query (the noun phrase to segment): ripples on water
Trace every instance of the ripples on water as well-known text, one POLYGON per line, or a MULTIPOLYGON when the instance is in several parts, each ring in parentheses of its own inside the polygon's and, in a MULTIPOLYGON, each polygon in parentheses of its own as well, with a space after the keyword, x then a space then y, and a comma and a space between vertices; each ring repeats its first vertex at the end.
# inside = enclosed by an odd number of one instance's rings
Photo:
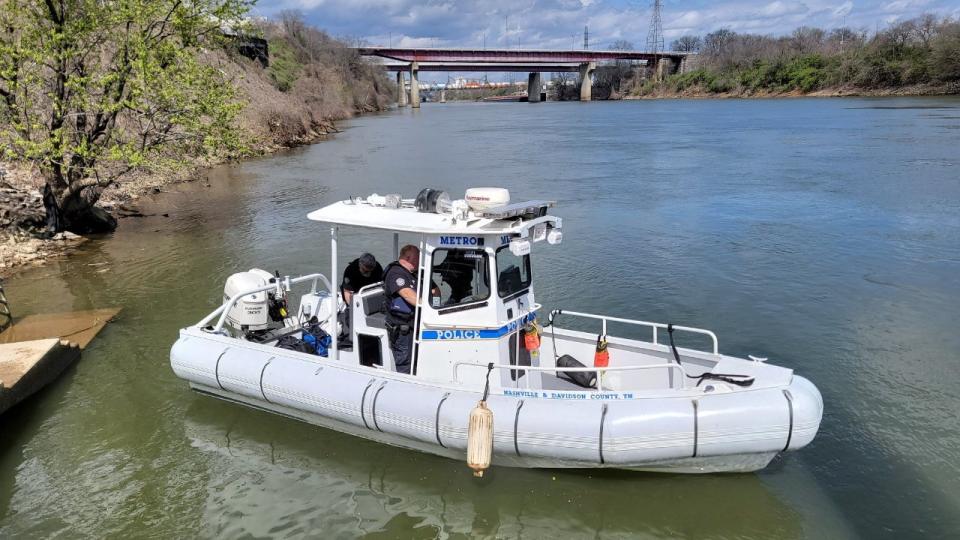
MULTIPOLYGON (((4 418, 0 434, 0 536, 253 536, 410 537, 461 536, 605 536, 780 538, 950 536, 960 531, 960 438, 956 362, 960 349, 960 194, 957 122, 960 100, 939 98, 436 105, 355 120, 335 139, 305 149, 212 171, 208 188, 201 182, 148 202, 150 217, 127 220, 110 241, 96 241, 64 262, 21 275, 7 284, 17 314, 122 305, 124 310, 62 380, 4 418), (765 356, 815 381, 827 406, 821 434, 809 448, 783 457, 759 474, 698 477, 646 475, 626 472, 493 470, 489 478, 477 482, 463 464, 383 446, 192 394, 169 370, 168 353, 178 328, 198 320, 219 302, 223 280, 229 273, 256 266, 289 274, 328 269, 328 230, 303 218, 308 211, 351 194, 414 192, 430 184, 458 193, 470 185, 508 185, 517 197, 555 197, 565 224, 564 245, 535 252, 538 297, 549 308, 559 306, 708 327, 718 332, 724 353, 765 356)), ((383 259, 393 246, 389 237, 344 230, 341 262, 368 248, 383 259)))

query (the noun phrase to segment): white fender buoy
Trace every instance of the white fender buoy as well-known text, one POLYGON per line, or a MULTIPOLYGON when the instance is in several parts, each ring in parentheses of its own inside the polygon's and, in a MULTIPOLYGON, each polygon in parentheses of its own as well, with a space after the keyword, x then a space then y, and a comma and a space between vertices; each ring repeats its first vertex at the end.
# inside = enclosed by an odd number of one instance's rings
POLYGON ((486 405, 486 401, 481 400, 471 412, 469 418, 467 453, 467 464, 473 470, 476 477, 482 477, 485 471, 491 464, 493 441, 493 413, 486 405))
POLYGON ((489 363, 483 397, 472 410, 469 416, 467 450, 467 464, 473 471, 474 476, 482 477, 485 470, 489 468, 492 459, 493 441, 493 412, 485 405, 489 392, 489 377, 494 365, 493 363, 489 363))

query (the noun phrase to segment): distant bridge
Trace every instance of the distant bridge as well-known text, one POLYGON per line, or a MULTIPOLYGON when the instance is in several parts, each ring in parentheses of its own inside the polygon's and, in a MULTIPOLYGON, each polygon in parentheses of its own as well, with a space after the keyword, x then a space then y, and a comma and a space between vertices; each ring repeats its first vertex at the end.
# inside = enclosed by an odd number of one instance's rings
POLYGON ((419 71, 455 71, 474 72, 478 71, 529 72, 528 93, 531 102, 540 101, 540 72, 579 72, 581 81, 580 96, 581 101, 590 101, 592 94, 592 73, 596 68, 596 62, 619 60, 641 60, 652 66, 659 78, 667 71, 686 71, 688 58, 696 53, 672 52, 655 53, 640 51, 594 50, 571 50, 432 48, 361 47, 356 50, 363 56, 375 56, 395 61, 384 65, 387 70, 396 71, 399 89, 398 104, 407 104, 403 72, 410 71, 410 102, 413 107, 420 107, 418 75, 419 71))

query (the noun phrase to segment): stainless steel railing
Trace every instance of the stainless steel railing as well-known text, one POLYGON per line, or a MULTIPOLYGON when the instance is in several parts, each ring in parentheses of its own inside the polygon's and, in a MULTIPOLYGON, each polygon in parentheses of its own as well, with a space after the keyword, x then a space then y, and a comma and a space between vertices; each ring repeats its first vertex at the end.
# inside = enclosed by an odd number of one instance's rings
MULTIPOLYGON (((576 317, 598 320, 602 321, 602 335, 607 335, 608 322, 614 322, 649 327, 652 331, 652 336, 651 343, 659 345, 658 338, 658 330, 661 329, 667 330, 670 325, 662 323, 598 315, 580 312, 555 309, 549 314, 548 326, 553 326, 554 320, 557 315, 568 315, 576 317)), ((672 328, 677 331, 692 333, 708 336, 712 342, 712 354, 719 355, 718 348, 718 340, 716 335, 711 331, 704 329, 677 325, 673 325, 672 328)))

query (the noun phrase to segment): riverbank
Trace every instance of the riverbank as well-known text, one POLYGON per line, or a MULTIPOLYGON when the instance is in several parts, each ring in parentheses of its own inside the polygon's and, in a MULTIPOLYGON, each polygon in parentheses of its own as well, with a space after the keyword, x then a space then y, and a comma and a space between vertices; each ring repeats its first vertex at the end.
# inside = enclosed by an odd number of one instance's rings
MULTIPOLYGON (((39 171, 29 165, 0 161, 0 168, 5 174, 0 175, 0 278, 5 278, 22 269, 41 266, 54 259, 66 256, 85 242, 85 237, 66 231, 51 236, 46 233, 45 226, 46 215, 42 195, 44 180, 39 171)), ((139 171, 122 183, 111 186, 104 191, 98 205, 119 219, 120 227, 124 220, 144 217, 137 203, 143 195, 160 193, 170 186, 186 182, 203 181, 207 170, 228 160, 195 160, 186 169, 155 172, 139 171)), ((262 140, 251 157, 259 157, 301 146, 323 141, 339 131, 332 121, 299 132, 287 132, 293 135, 285 141, 274 139, 262 140)))
POLYGON ((782 91, 768 90, 754 90, 740 89, 721 92, 712 91, 708 88, 701 85, 683 88, 679 90, 662 86, 641 95, 624 95, 623 100, 680 99, 747 99, 821 97, 912 97, 960 95, 960 81, 936 85, 921 84, 890 88, 861 88, 850 86, 827 88, 806 92, 796 89, 782 91))
MULTIPOLYGON (((171 155, 136 168, 97 194, 97 206, 122 221, 145 216, 137 207, 137 200, 145 194, 163 192, 169 185, 203 179, 208 168, 233 160, 256 157, 322 141, 339 132, 335 122, 359 115, 386 110, 394 104, 395 88, 381 70, 371 65, 345 44, 306 24, 295 15, 286 15, 278 21, 259 21, 258 30, 270 45, 269 63, 245 57, 229 47, 206 49, 200 57, 202 63, 216 68, 233 87, 242 107, 234 125, 242 150, 232 154, 209 152, 202 155, 171 155)), ((46 212, 43 202, 44 179, 35 165, 20 162, 0 161, 0 277, 8 276, 18 268, 41 265, 52 259, 67 254, 82 243, 82 238, 70 233, 61 233, 50 239, 46 231, 46 212)))

